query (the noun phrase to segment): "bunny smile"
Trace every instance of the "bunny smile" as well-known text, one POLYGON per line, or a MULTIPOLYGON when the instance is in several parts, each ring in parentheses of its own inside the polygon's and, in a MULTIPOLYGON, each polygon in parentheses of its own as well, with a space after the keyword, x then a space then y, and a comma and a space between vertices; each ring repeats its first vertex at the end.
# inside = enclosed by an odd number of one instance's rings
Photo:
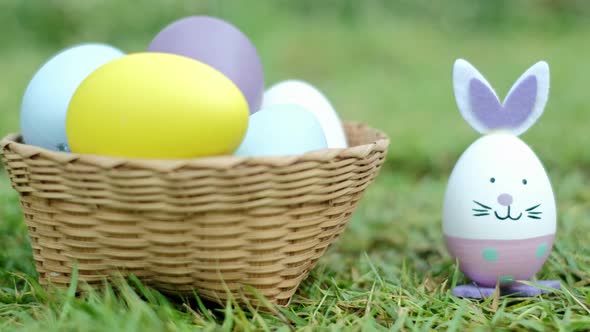
POLYGON ((514 221, 518 220, 523 216, 523 212, 527 213, 528 218, 536 220, 540 220, 543 212, 538 210, 541 204, 537 204, 529 208, 524 211, 513 217, 511 214, 511 207, 509 204, 507 207, 507 212, 505 216, 500 216, 497 211, 494 210, 489 206, 482 203, 474 200, 473 202, 478 206, 472 209, 473 213, 473 216, 480 217, 484 217, 490 215, 493 210, 494 216, 499 220, 505 220, 509 219, 514 221))
POLYGON ((507 212, 506 216, 503 217, 499 216, 497 212, 495 210, 494 213, 495 217, 500 220, 507 220, 505 219, 516 220, 514 221, 518 220, 522 217, 522 213, 521 213, 516 217, 512 217, 510 213, 510 211, 511 209, 509 205, 507 208, 507 212))

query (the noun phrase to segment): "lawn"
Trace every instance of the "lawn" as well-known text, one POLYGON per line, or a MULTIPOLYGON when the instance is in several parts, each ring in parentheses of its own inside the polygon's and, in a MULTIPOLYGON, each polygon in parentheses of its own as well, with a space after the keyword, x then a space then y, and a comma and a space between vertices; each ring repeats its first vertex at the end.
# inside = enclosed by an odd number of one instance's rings
POLYGON ((45 331, 160 331, 219 330, 312 330, 316 328, 351 330, 464 330, 468 329, 545 330, 590 330, 590 190, 590 132, 590 102, 587 91, 590 69, 590 25, 586 19, 589 8, 572 0, 560 6, 550 0, 534 6, 528 1, 513 2, 458 1, 450 7, 424 1, 324 1, 321 5, 311 1, 260 1, 255 4, 224 1, 123 1, 85 2, 70 0, 38 2, 8 0, 0 4, 0 103, 0 134, 18 131, 19 102, 28 81, 43 61, 62 48, 75 43, 90 41, 108 42, 130 52, 142 51, 161 27, 175 19, 197 13, 215 15, 231 21, 249 35, 258 48, 264 62, 268 85, 290 77, 307 80, 325 92, 344 119, 364 121, 386 132, 392 140, 387 162, 377 180, 369 189, 343 236, 333 245, 298 290, 289 308, 275 308, 274 314, 235 306, 218 307, 190 298, 167 298, 131 279, 79 297, 66 290, 44 290, 37 284, 30 248, 16 193, 11 189, 4 171, 0 177, 0 330, 45 331), (464 122, 455 105, 451 81, 452 63, 458 57, 466 58, 478 67, 503 96, 517 77, 534 62, 545 59, 551 67, 551 92, 545 115, 522 138, 536 151, 550 175, 558 204, 558 231, 554 249, 537 278, 562 280, 563 290, 554 295, 532 298, 497 298, 479 302, 455 298, 449 294, 453 285, 467 282, 445 250, 441 228, 441 207, 446 180, 457 158, 478 135, 464 122))

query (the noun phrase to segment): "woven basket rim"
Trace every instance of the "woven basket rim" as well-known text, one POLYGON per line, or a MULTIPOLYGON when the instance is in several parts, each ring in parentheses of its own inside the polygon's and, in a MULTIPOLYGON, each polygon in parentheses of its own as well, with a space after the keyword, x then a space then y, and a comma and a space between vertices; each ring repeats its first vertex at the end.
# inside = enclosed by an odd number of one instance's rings
POLYGON ((317 161, 321 162, 342 158, 364 158, 374 151, 386 151, 389 144, 389 137, 380 130, 371 127, 366 124, 360 122, 346 121, 345 125, 361 127, 365 130, 373 131, 377 137, 372 143, 337 149, 333 148, 313 151, 298 155, 262 157, 242 157, 230 155, 204 157, 187 159, 135 159, 86 154, 82 154, 54 151, 20 142, 21 135, 17 133, 8 134, 0 142, 0 156, 8 149, 26 157, 40 156, 63 164, 74 163, 82 163, 106 169, 123 166, 161 171, 170 171, 184 167, 203 168, 214 168, 225 169, 243 165, 254 166, 258 165, 271 166, 286 166, 300 162, 317 161))

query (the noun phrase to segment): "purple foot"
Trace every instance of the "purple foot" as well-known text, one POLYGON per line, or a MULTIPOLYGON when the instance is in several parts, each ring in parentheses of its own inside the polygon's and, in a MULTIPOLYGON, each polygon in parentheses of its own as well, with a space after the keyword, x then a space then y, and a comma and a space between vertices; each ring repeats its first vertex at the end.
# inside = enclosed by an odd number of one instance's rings
MULTIPOLYGON (((524 283, 515 282, 509 286, 500 288, 500 294, 503 296, 509 295, 521 297, 532 297, 543 294, 548 294, 553 293, 551 290, 543 289, 530 285, 522 284, 524 283)), ((474 284, 469 285, 461 285, 454 288, 452 292, 453 295, 459 297, 477 299, 484 299, 493 295, 495 291, 495 288, 487 287, 480 287, 474 284)), ((560 289, 560 280, 548 280, 546 281, 537 281, 533 283, 543 286, 545 288, 550 288, 556 290, 560 289)))

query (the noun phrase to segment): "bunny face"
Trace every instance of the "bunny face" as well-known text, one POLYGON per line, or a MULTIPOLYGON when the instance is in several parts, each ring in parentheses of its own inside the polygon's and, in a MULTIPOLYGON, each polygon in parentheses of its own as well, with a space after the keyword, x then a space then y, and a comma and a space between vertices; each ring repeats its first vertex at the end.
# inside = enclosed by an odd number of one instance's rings
POLYGON ((443 230, 446 235, 460 238, 504 240, 526 239, 555 233, 556 223, 556 210, 553 192, 549 179, 540 161, 528 146, 514 135, 507 133, 494 133, 485 136, 473 143, 459 159, 450 177, 443 206, 443 230))

